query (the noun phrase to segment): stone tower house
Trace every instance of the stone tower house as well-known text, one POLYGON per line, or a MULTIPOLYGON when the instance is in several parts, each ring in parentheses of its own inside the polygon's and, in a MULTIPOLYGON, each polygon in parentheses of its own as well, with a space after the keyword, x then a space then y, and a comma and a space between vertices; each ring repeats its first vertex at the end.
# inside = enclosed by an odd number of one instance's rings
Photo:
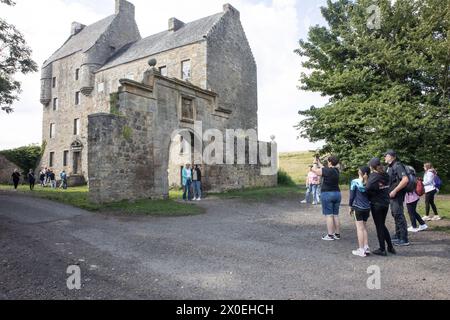
MULTIPOLYGON (((41 102, 44 106, 43 127, 43 137, 46 147, 41 165, 53 168, 57 172, 66 170, 74 183, 90 180, 90 190, 101 178, 95 175, 100 171, 105 173, 107 169, 94 165, 106 162, 97 156, 102 154, 101 146, 96 143, 102 139, 95 135, 96 130, 104 125, 97 115, 133 113, 136 109, 130 109, 130 103, 147 103, 153 100, 158 111, 145 109, 137 115, 158 120, 161 127, 169 120, 167 127, 193 129, 195 121, 202 121, 204 129, 213 128, 224 130, 228 128, 257 129, 257 77, 256 64, 240 20, 240 13, 229 4, 224 4, 222 12, 188 23, 173 18, 169 19, 167 30, 142 39, 135 20, 135 6, 128 1, 116 0, 115 14, 88 26, 76 22, 72 23, 70 38, 43 64, 41 82, 41 102), (149 73, 149 59, 155 59, 157 64, 149 73), (183 107, 186 103, 192 105, 189 114, 184 114, 183 107), (147 73, 147 81, 142 80, 147 73), (143 97, 150 100, 139 101, 143 97), (166 92, 163 88, 172 88, 166 92)), ((158 147, 165 149, 166 145, 161 145, 163 132, 153 132, 148 142, 140 141, 133 144, 149 143, 148 153, 161 152, 158 147)), ((231 183, 237 187, 258 185, 247 178, 245 182, 231 183)), ((161 188, 151 194, 167 194, 167 182, 161 188)), ((166 179, 155 175, 161 175, 164 171, 157 173, 152 169, 152 179, 166 179)), ((156 167, 152 156, 146 163, 152 168, 156 167)), ((161 129, 150 121, 146 125, 161 129)), ((108 141, 114 144, 125 143, 120 141, 108 141)), ((217 189, 214 184, 210 183, 210 189, 217 189)), ((122 167, 128 167, 127 163, 121 163, 122 167)), ((164 156, 163 162, 170 161, 164 156)), ((273 184, 273 180, 263 184, 273 184)))

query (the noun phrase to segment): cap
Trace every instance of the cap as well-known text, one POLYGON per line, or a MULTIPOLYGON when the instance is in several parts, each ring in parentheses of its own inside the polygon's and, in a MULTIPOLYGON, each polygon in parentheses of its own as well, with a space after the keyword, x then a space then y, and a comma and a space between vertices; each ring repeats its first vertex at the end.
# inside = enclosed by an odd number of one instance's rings
POLYGON ((373 168, 375 168, 381 165, 381 162, 379 158, 375 157, 371 159, 369 163, 369 166, 373 168))
POLYGON ((397 157, 397 155, 395 151, 391 149, 387 150, 384 155, 384 156, 389 155, 393 157, 397 157))

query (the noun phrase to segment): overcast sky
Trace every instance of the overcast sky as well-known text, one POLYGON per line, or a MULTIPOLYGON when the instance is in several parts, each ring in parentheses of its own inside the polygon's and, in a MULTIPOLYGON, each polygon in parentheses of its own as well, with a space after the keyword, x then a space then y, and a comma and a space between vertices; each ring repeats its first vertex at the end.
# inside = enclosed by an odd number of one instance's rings
MULTIPOLYGON (((241 12, 241 20, 255 56, 258 68, 259 120, 259 139, 270 142, 270 136, 275 135, 281 152, 286 151, 311 150, 319 147, 304 140, 297 140, 297 132, 293 127, 299 120, 298 110, 307 108, 312 105, 321 106, 327 101, 319 95, 297 90, 298 80, 301 72, 300 57, 292 52, 298 47, 298 40, 306 37, 309 26, 323 23, 319 7, 325 4, 326 0, 229 0, 227 1, 241 12)), ((70 33, 70 26, 72 21, 90 24, 114 13, 114 0, 16 0, 17 6, 11 7, 0 4, 0 16, 16 26, 24 33, 26 40, 33 50, 33 58, 40 65, 67 40, 70 33)), ((0 150, 41 142, 42 136, 41 130, 42 106, 39 101, 40 77, 39 73, 16 77, 22 82, 23 90, 19 101, 14 104, 15 112, 9 115, 0 112, 0 150)), ((143 37, 162 31, 166 28, 168 18, 174 17, 187 22, 222 11, 222 6, 227 0, 158 0, 130 0, 136 5, 136 19, 143 37)))

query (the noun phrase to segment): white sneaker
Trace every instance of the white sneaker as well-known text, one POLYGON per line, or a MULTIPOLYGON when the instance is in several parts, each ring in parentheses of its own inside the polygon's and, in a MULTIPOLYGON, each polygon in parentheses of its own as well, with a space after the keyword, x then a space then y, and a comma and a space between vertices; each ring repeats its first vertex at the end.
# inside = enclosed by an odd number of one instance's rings
POLYGON ((424 231, 428 229, 428 227, 425 223, 425 225, 421 225, 419 228, 419 231, 424 231))
POLYGON ((301 201, 302 204, 306 204, 307 202, 308 201, 305 200, 301 201))
POLYGON ((410 232, 415 233, 420 231, 419 228, 413 228, 412 226, 407 229, 409 233, 410 232))
POLYGON ((332 236, 329 236, 328 234, 324 236, 323 235, 322 240, 327 241, 333 241, 336 239, 332 236))
POLYGON ((431 218, 428 216, 424 216, 421 218, 425 221, 431 221, 431 218))
POLYGON ((436 216, 436 215, 430 220, 433 221, 439 221, 443 219, 439 216, 436 216))
POLYGON ((193 200, 194 201, 196 201, 198 199, 194 197, 193 200))
POLYGON ((359 249, 352 251, 352 254, 356 256, 362 257, 366 257, 366 254, 364 249, 360 248, 359 249))
POLYGON ((201 201, 201 198, 198 198, 195 200, 200 201, 201 201))
POLYGON ((371 253, 370 249, 368 246, 364 248, 365 252, 366 255, 370 255, 371 253))

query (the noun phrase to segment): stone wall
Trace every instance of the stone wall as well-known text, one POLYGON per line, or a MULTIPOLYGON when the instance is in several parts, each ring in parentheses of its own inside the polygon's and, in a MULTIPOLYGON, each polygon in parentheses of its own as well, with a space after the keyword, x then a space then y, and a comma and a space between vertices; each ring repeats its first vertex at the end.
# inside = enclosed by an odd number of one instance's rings
MULTIPOLYGON (((89 181, 90 197, 92 201, 101 203, 129 199, 152 198, 167 198, 169 194, 169 177, 170 171, 175 176, 180 164, 173 167, 170 152, 175 130, 194 132, 194 121, 187 121, 181 117, 181 97, 188 97, 194 101, 195 111, 195 120, 203 122, 202 133, 211 128, 222 130, 226 122, 220 118, 215 120, 214 111, 217 107, 216 93, 207 91, 188 83, 160 76, 155 69, 146 72, 144 83, 123 79, 118 94, 118 105, 114 108, 117 114, 96 114, 89 116, 88 133, 89 181)), ((276 185, 276 175, 268 176, 261 175, 261 165, 218 165, 204 167, 204 176, 205 190, 218 191, 251 187, 276 185)))
POLYGON ((124 85, 121 89, 119 104, 117 108, 118 114, 98 114, 90 115, 88 127, 89 133, 88 152, 89 162, 89 194, 91 201, 99 203, 146 198, 154 197, 154 181, 153 136, 152 132, 153 124, 153 111, 156 103, 152 97, 150 89, 139 86, 124 85))
POLYGON ((20 168, 16 165, 8 160, 2 155, 0 155, 0 184, 11 184, 12 180, 11 176, 14 170, 17 169, 22 173, 20 168))
POLYGON ((257 114, 258 109, 257 92, 257 67, 251 49, 240 21, 240 14, 236 9, 229 5, 225 5, 224 8, 225 13, 221 20, 214 27, 208 36, 207 59, 207 87, 218 94, 219 104, 220 108, 228 109, 233 112, 230 117, 228 125, 231 128, 253 129, 257 130, 258 123, 257 114))

